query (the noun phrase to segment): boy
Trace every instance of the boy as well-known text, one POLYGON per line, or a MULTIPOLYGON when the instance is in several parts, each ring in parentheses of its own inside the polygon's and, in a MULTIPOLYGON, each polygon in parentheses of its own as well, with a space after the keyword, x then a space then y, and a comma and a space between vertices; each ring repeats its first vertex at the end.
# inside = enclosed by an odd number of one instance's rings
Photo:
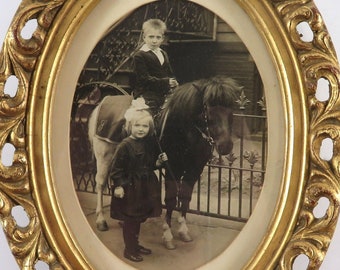
POLYGON ((143 23, 143 28, 142 26, 144 44, 134 57, 134 70, 135 76, 134 97, 137 98, 142 96, 145 100, 146 104, 149 106, 152 113, 154 115, 159 111, 171 89, 178 86, 178 82, 173 77, 173 73, 167 53, 159 47, 164 40, 164 34, 166 30, 166 26, 164 22, 158 19, 150 19, 143 23))

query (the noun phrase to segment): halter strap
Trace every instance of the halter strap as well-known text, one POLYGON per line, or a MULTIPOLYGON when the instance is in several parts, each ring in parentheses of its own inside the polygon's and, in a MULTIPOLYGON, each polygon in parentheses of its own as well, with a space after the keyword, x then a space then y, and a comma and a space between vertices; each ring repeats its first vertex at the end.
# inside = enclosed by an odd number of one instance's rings
POLYGON ((204 116, 205 129, 206 133, 200 129, 196 124, 195 127, 200 133, 203 138, 213 147, 215 144, 215 142, 213 138, 210 133, 209 124, 209 122, 207 110, 207 106, 204 102, 203 118, 204 116))
MULTIPOLYGON (((200 129, 196 124, 195 127, 198 130, 202 137, 204 139, 213 147, 215 144, 215 142, 212 136, 211 136, 209 127, 208 122, 209 121, 207 111, 207 106, 208 105, 204 104, 204 109, 203 113, 205 126, 206 133, 200 129)), ((159 136, 157 138, 159 142, 161 141, 164 134, 164 131, 168 117, 169 113, 169 110, 166 110, 164 118, 161 124, 161 128, 159 136)))
POLYGON ((210 136, 204 133, 200 128, 195 125, 195 128, 198 130, 202 137, 204 139, 212 146, 216 145, 215 144, 215 143, 214 139, 210 136))

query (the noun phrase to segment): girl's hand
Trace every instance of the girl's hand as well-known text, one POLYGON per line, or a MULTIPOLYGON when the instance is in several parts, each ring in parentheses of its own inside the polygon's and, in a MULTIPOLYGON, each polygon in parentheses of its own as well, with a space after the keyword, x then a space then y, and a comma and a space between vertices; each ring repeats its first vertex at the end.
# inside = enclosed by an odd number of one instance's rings
POLYGON ((168 162, 168 158, 166 153, 164 152, 162 153, 158 156, 159 161, 162 163, 166 162, 167 160, 168 162))
POLYGON ((114 191, 114 196, 117 198, 123 198, 124 196, 124 191, 123 187, 119 186, 115 188, 114 191))
POLYGON ((158 168, 162 166, 162 164, 168 160, 168 158, 165 152, 161 153, 158 157, 158 158, 156 162, 156 167, 158 168))

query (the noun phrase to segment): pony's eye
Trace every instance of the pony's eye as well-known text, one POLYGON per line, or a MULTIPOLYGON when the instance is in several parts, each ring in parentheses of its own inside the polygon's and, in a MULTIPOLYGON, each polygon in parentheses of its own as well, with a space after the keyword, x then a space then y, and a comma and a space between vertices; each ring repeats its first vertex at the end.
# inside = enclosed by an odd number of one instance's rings
POLYGON ((210 121, 209 119, 210 125, 215 126, 217 123, 218 122, 214 119, 210 119, 210 121))

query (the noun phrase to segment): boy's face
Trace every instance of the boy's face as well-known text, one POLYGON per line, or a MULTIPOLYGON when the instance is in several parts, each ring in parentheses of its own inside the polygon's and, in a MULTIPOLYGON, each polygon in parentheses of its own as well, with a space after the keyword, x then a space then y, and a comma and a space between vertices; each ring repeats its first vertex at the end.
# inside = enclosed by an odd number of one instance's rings
POLYGON ((150 28, 145 32, 143 38, 146 45, 152 50, 159 48, 162 43, 164 39, 164 35, 162 31, 158 29, 150 28))

